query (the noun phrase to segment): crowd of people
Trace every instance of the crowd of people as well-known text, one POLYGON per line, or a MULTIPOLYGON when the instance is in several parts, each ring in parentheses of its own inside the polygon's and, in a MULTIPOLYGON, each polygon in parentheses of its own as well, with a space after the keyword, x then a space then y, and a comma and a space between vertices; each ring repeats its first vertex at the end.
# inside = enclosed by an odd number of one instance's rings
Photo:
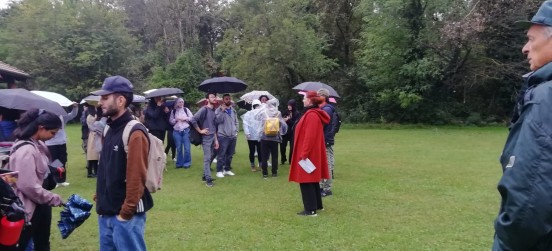
MULTIPOLYGON (((152 98, 144 110, 132 103, 133 87, 129 79, 119 76, 105 78, 102 89, 91 93, 102 97, 97 105, 85 105, 80 118, 82 147, 86 157, 87 178, 96 178, 96 192, 94 197, 100 232, 100 250, 145 250, 144 232, 146 212, 153 207, 153 199, 145 185, 149 146, 148 132, 163 141, 167 140, 166 154, 170 154, 176 169, 188 169, 192 167, 190 135, 192 129, 201 134, 201 145, 203 150, 202 179, 208 187, 213 187, 215 179, 236 175, 232 164, 240 129, 238 115, 231 94, 222 94, 222 103, 215 93, 206 93, 206 103, 195 114, 186 106, 183 96, 170 101, 160 97, 152 98), (126 124, 132 120, 142 121, 132 128, 127 144, 129 153, 123 150, 122 134, 126 124), (212 163, 216 163, 216 173, 211 175, 212 163)), ((307 92, 304 97, 304 116, 299 112, 295 100, 288 100, 286 109, 279 111, 279 100, 264 95, 253 101, 251 110, 242 115, 243 129, 248 146, 251 171, 256 172, 260 166, 263 179, 269 178, 268 168, 271 167, 271 177, 277 177, 279 165, 290 164, 289 181, 299 183, 304 205, 299 215, 316 216, 316 211, 323 209, 321 197, 333 194, 329 190, 325 190, 327 182, 331 185, 331 171, 334 164, 326 154, 332 154, 333 135, 329 138, 326 130, 332 117, 329 113, 335 109, 325 102, 329 96, 328 90, 321 89, 317 92, 307 92), (312 172, 308 172, 299 165, 299 161, 309 159, 317 168, 312 172)), ((16 245, 2 248, 9 250, 49 250, 49 233, 52 216, 52 206, 60 206, 64 203, 62 198, 50 190, 58 186, 70 185, 63 176, 53 184, 47 185, 51 171, 49 166, 54 161, 59 161, 67 170, 67 137, 64 131, 66 123, 77 116, 78 108, 76 103, 69 114, 61 116, 39 109, 28 110, 15 120, 12 133, 2 132, 5 138, 12 137, 15 151, 10 154, 8 168, 19 173, 17 181, 12 186, 25 206, 26 224, 16 245)))

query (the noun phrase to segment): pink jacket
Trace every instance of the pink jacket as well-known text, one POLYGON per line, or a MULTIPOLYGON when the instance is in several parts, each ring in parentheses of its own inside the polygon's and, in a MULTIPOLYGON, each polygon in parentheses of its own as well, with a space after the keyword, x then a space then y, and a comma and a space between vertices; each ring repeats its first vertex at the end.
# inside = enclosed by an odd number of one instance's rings
MULTIPOLYGON (((58 206, 62 204, 62 199, 60 196, 42 188, 42 183, 49 173, 49 169, 48 165, 50 161, 48 149, 44 142, 31 140, 32 144, 23 145, 10 155, 9 160, 9 169, 15 171, 19 172, 17 180, 15 184, 15 189, 16 193, 23 203, 25 208, 27 221, 30 222, 37 204, 46 204, 52 206, 58 206)), ((21 141, 16 141, 15 146, 22 143, 21 141)))

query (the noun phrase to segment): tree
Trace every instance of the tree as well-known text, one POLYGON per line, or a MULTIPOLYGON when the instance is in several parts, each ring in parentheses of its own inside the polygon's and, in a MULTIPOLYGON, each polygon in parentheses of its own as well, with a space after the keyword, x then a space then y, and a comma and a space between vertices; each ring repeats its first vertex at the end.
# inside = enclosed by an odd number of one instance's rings
POLYGON ((316 80, 329 73, 332 68, 336 66, 335 62, 324 55, 327 45, 327 41, 314 30, 318 26, 316 16, 305 12, 309 1, 263 1, 241 0, 236 2, 231 6, 229 17, 232 28, 226 31, 224 39, 218 47, 224 69, 228 72, 243 79, 254 89, 258 88, 271 91, 276 94, 289 95, 291 87, 306 80, 316 80))
POLYGON ((133 63, 140 44, 130 35, 124 26, 124 14, 112 7, 99 1, 73 1, 69 0, 52 2, 43 0, 25 0, 13 6, 13 11, 5 18, 4 23, 5 28, 0 30, 1 49, 7 54, 6 61, 16 66, 28 70, 33 77, 29 84, 30 88, 56 91, 74 99, 82 97, 92 90, 100 87, 104 77, 111 75, 124 75, 132 79, 140 74, 133 63))

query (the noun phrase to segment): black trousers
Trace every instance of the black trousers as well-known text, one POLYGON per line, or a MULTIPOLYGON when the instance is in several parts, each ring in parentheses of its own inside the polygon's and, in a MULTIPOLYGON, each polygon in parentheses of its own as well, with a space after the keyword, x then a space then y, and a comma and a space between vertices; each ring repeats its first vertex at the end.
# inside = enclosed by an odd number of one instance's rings
POLYGON ((54 145, 48 146, 49 151, 53 161, 57 159, 58 160, 62 163, 66 171, 62 174, 62 178, 57 180, 60 183, 65 182, 68 168, 66 164, 67 164, 67 148, 66 144, 63 144, 59 145, 54 145))
POLYGON ((280 144, 280 148, 281 160, 282 164, 289 160, 290 161, 292 160, 293 144, 293 137, 291 136, 282 136, 282 141, 280 144), (288 142, 289 142, 290 148, 288 157, 290 158, 286 158, 286 150, 288 142))
POLYGON ((97 174, 97 170, 99 162, 98 160, 90 160, 88 161, 87 162, 87 167, 88 175, 93 175, 97 174))
POLYGON ((255 158, 254 154, 256 150, 258 155, 257 155, 259 166, 261 163, 261 155, 260 142, 255 140, 248 140, 249 152, 249 159, 253 166, 254 164, 255 158))
POLYGON ((268 169, 268 164, 267 162, 269 157, 271 157, 272 170, 272 174, 277 174, 278 166, 278 142, 274 141, 265 140, 261 140, 260 145, 261 143, 261 152, 262 156, 261 161, 262 172, 263 176, 268 174, 267 167, 268 169))
POLYGON ((300 183, 300 188, 305 211, 314 211, 323 209, 322 199, 321 195, 320 186, 318 182, 314 183, 300 183))
POLYGON ((160 139, 164 144, 165 134, 166 130, 149 130, 149 133, 153 134, 155 136, 160 139))
POLYGON ((168 142, 166 147, 164 151, 167 155, 167 157, 170 149, 172 156, 171 160, 175 158, 176 147, 173 135, 173 129, 170 130, 167 130, 167 138, 168 142))
POLYGON ((33 239, 34 247, 35 251, 50 251, 50 244, 49 240, 50 236, 50 228, 52 217, 52 208, 47 205, 37 205, 31 219, 31 225, 25 227, 22 232, 19 241, 19 247, 12 249, 5 249, 8 250, 13 250, 24 251, 26 248, 31 238, 33 239))

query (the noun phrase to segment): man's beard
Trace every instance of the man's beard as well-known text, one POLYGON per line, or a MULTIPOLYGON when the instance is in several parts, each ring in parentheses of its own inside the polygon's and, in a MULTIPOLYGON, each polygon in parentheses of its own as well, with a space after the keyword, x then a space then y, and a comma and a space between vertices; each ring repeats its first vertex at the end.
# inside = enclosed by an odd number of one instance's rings
POLYGON ((231 106, 231 102, 225 102, 224 104, 229 107, 231 106))
POLYGON ((114 108, 110 107, 106 108, 103 112, 103 116, 110 117, 114 115, 118 114, 118 110, 114 108))

